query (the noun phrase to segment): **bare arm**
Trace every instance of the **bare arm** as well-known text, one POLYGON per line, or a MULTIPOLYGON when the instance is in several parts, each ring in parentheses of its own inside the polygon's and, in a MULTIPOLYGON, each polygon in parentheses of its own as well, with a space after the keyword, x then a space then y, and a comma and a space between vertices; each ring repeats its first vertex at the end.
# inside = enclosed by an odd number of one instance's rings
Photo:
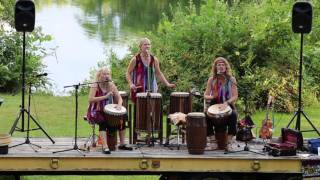
POLYGON ((115 100, 117 103, 117 105, 122 106, 123 100, 116 86, 114 84, 113 87, 112 91, 115 98, 115 100))
POLYGON ((229 104, 234 104, 238 98, 238 94, 237 83, 236 79, 233 77, 231 77, 232 86, 231 84, 232 97, 228 100, 226 102, 229 104))
POLYGON ((206 89, 204 95, 204 99, 207 100, 211 100, 215 97, 211 95, 210 94, 211 90, 211 86, 213 79, 213 77, 209 77, 209 80, 208 78, 206 89))
POLYGON ((126 79, 130 88, 131 89, 135 91, 136 89, 136 88, 131 79, 131 74, 135 67, 136 63, 136 59, 137 58, 133 57, 130 62, 126 72, 126 79))
POLYGON ((98 88, 95 86, 94 86, 90 88, 89 97, 89 103, 92 103, 101 101, 107 99, 111 94, 112 96, 112 92, 107 93, 107 95, 96 97, 95 98, 95 94, 98 88))
POLYGON ((159 79, 164 85, 168 87, 173 87, 171 88, 175 87, 175 84, 169 83, 161 71, 160 68, 158 59, 155 57, 154 58, 155 62, 154 60, 155 66, 155 72, 158 79, 159 77, 159 79))

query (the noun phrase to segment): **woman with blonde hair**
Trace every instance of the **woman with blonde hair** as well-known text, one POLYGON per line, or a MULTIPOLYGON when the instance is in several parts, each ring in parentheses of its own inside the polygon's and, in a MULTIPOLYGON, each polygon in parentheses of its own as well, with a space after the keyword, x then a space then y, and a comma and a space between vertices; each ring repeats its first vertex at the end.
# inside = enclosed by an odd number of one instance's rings
MULTIPOLYGON (((120 109, 122 105, 123 100, 122 99, 117 88, 111 79, 111 74, 109 70, 105 68, 97 70, 96 77, 96 82, 91 86, 89 94, 89 103, 90 103, 88 112, 87 117, 89 121, 93 121, 99 125, 99 134, 102 139, 102 152, 105 154, 109 154, 111 153, 107 144, 106 131, 108 129, 113 129, 108 126, 107 119, 105 114, 103 111, 104 106, 111 103, 116 103, 120 109)), ((125 125, 122 124, 118 127, 120 139, 120 146, 117 147, 122 150, 132 150, 132 148, 125 145, 125 125)))
POLYGON ((157 78, 166 86, 170 88, 174 88, 176 84, 169 83, 163 74, 160 69, 159 60, 154 56, 150 53, 151 45, 151 41, 147 38, 141 38, 139 44, 139 50, 138 54, 134 56, 131 60, 129 65, 127 69, 126 76, 127 81, 131 90, 131 98, 134 103, 136 100, 136 93, 141 92, 145 92, 148 90, 151 92, 157 92, 158 88, 156 78, 157 78))
MULTIPOLYGON (((211 105, 217 104, 221 104, 221 110, 223 110, 229 106, 231 107, 232 111, 231 115, 227 117, 226 122, 227 126, 220 126, 214 124, 214 119, 210 118, 207 118, 207 134, 209 137, 214 135, 214 131, 219 134, 227 132, 228 133, 227 138, 227 143, 228 145, 226 150, 230 150, 231 146, 231 140, 236 134, 237 113, 235 107, 235 103, 238 98, 238 92, 236 79, 232 75, 231 67, 229 63, 226 59, 222 57, 218 57, 213 61, 212 68, 212 75, 208 79, 206 89, 204 95, 205 101, 209 101, 211 105), (213 129, 214 125, 214 130, 213 129)), ((208 110, 205 108, 205 112, 208 110)))

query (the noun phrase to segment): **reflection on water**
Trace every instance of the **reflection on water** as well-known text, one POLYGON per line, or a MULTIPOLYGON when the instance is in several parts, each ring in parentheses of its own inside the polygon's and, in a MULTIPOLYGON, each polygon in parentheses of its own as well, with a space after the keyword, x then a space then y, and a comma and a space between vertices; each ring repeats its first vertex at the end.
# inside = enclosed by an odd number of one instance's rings
MULTIPOLYGON (((105 60, 107 55, 112 50, 119 58, 123 58, 128 52, 128 48, 131 43, 136 42, 138 38, 142 37, 144 32, 155 30, 159 21, 164 13, 170 16, 170 6, 176 7, 178 3, 184 6, 188 6, 189 0, 115 0, 37 0, 35 2, 37 7, 36 26, 41 26, 44 33, 49 34, 53 36, 53 41, 45 45, 49 48, 57 48, 55 56, 45 57, 43 61, 47 66, 49 77, 55 86, 55 90, 59 95, 63 90, 63 86, 79 83, 88 78, 90 69, 95 67, 99 61, 105 60)), ((198 8, 201 0, 195 0, 198 8)))

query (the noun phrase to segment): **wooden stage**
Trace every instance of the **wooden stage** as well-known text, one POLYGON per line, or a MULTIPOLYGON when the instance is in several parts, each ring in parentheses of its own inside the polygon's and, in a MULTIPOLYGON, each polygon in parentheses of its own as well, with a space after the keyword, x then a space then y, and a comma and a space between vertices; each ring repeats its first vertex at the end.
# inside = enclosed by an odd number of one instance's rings
MULTIPOLYGON (((41 146, 36 153, 32 148, 30 144, 26 144, 9 149, 8 155, 0 155, 0 172, 4 174, 70 174, 157 174, 179 172, 211 172, 215 173, 219 172, 240 173, 292 173, 305 174, 318 173, 317 167, 320 163, 320 156, 310 154, 306 152, 299 152, 297 156, 283 157, 275 157, 264 154, 258 154, 246 151, 234 153, 226 154, 221 150, 211 151, 207 151, 202 155, 192 155, 188 153, 186 145, 182 145, 178 151, 176 147, 170 148, 157 144, 153 147, 133 145, 134 151, 124 151, 122 150, 114 151, 109 155, 102 154, 100 145, 95 148, 91 147, 90 151, 86 151, 82 154, 75 150, 58 153, 52 153, 56 151, 74 148, 74 138, 54 138, 55 144, 45 138, 31 138, 31 143, 36 144, 41 146)), ((263 143, 261 140, 252 140, 249 144, 250 150, 256 151, 262 153, 263 143)), ((234 142, 233 150, 243 150, 244 142, 234 142)), ((14 138, 10 146, 24 142, 26 138, 14 138)), ((82 149, 86 138, 78 138, 78 147, 82 149)))

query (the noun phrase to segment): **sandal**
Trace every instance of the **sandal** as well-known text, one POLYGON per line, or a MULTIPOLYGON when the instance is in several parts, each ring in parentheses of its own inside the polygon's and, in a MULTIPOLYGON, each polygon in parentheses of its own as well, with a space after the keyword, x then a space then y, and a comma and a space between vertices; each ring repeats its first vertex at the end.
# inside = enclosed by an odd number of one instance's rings
POLYGON ((111 150, 110 152, 109 148, 104 148, 102 151, 103 154, 111 154, 111 150))
POLYGON ((121 145, 119 145, 118 148, 120 150, 127 150, 131 151, 134 149, 131 147, 129 147, 125 144, 121 145))

